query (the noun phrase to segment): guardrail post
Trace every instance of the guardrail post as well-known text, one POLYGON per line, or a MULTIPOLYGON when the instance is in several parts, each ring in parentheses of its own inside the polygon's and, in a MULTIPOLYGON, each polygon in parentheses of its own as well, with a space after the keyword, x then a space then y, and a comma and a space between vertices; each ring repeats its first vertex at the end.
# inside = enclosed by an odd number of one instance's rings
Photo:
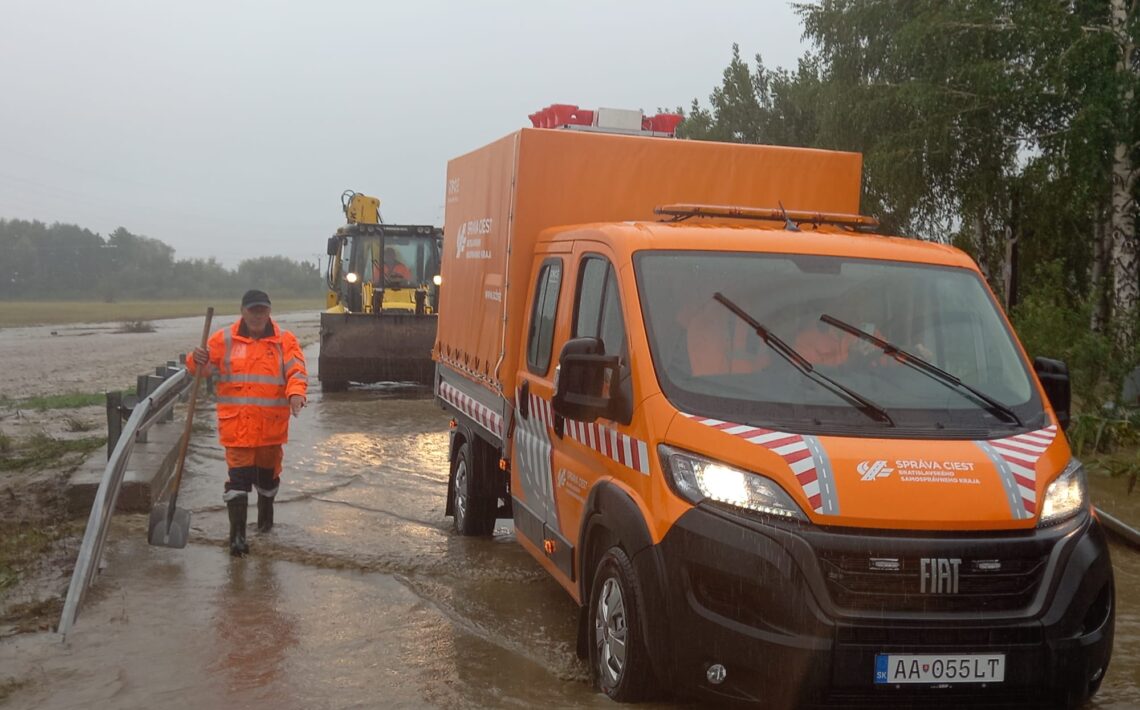
MULTIPOLYGON (((162 383, 162 379, 152 375, 138 375, 136 389, 138 401, 141 401, 154 392, 162 383)), ((147 432, 144 430, 137 434, 136 442, 143 443, 147 442, 147 432)))
MULTIPOLYGON (((161 383, 178 372, 172 365, 174 364, 169 362, 164 366, 160 366, 156 367, 155 373, 161 383)), ((173 408, 169 408, 159 422, 172 422, 174 419, 174 413, 173 408)))
POLYGON ((121 435, 124 422, 128 419, 139 400, 137 394, 126 394, 117 391, 105 393, 108 430, 108 457, 109 459, 121 435))
POLYGON ((117 391, 105 393, 106 399, 106 410, 108 431, 107 454, 109 460, 121 434, 122 428, 122 394, 117 391))

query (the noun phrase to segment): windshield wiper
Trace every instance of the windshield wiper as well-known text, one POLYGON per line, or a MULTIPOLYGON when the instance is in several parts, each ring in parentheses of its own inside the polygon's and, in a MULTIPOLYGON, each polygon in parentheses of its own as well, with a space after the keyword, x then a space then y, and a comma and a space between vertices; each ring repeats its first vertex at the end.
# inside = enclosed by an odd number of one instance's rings
POLYGON ((822 314, 819 319, 825 323, 871 343, 889 356, 893 357, 912 368, 953 389, 964 390, 971 396, 983 404, 985 409, 1019 426, 1023 426, 1022 421, 1011 408, 959 379, 959 378, 924 359, 900 348, 896 345, 827 314, 822 314))
POLYGON ((830 389, 857 409, 873 420, 881 422, 893 427, 895 422, 884 409, 863 396, 831 378, 815 370, 812 364, 797 351, 721 293, 717 291, 713 298, 719 302, 752 327, 763 342, 791 364, 796 369, 814 381, 830 389))

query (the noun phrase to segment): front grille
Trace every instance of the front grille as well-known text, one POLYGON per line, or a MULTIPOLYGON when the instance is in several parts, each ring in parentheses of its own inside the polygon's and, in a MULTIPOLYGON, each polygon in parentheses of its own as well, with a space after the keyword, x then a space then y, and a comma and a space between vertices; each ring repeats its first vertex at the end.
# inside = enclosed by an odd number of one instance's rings
POLYGON ((927 647, 934 643, 941 649, 955 648, 973 650, 985 648, 1040 645, 1043 641, 1043 634, 1040 624, 1028 623, 1022 626, 941 624, 936 626, 906 626, 902 625, 880 626, 839 624, 836 629, 836 642, 846 646, 863 645, 878 649, 927 647))
MULTIPOLYGON (((1024 608, 1029 604, 1041 583, 1048 557, 1042 555, 1000 560, 1000 569, 991 571, 977 570, 972 559, 962 559, 958 567, 957 592, 923 593, 923 572, 919 557, 898 557, 899 569, 891 571, 872 569, 869 555, 821 551, 819 555, 822 572, 834 605, 841 608, 860 611, 971 612, 999 612, 1024 608)), ((932 585, 928 578, 926 585, 928 591, 932 585)))

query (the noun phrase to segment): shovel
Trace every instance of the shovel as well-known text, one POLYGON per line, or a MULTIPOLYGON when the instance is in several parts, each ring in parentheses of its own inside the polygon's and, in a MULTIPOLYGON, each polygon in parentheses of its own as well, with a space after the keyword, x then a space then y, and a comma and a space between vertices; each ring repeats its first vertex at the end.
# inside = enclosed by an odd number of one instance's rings
MULTIPOLYGON (((178 452, 174 479, 169 504, 156 504, 151 511, 148 530, 148 544, 181 549, 187 544, 190 524, 190 514, 188 510, 176 507, 176 503, 186 455, 190 438, 198 389, 207 367, 198 367, 191 388, 187 408, 185 425, 178 452)), ((214 308, 208 307, 201 339, 201 348, 206 349, 214 308)))

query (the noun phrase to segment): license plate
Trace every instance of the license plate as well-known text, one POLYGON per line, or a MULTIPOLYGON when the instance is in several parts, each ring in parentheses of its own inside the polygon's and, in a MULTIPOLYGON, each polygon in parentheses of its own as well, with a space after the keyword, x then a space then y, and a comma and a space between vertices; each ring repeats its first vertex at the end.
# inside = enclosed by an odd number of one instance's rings
POLYGON ((984 683, 1004 681, 1005 654, 876 654, 874 682, 878 684, 931 684, 954 683, 984 683))

